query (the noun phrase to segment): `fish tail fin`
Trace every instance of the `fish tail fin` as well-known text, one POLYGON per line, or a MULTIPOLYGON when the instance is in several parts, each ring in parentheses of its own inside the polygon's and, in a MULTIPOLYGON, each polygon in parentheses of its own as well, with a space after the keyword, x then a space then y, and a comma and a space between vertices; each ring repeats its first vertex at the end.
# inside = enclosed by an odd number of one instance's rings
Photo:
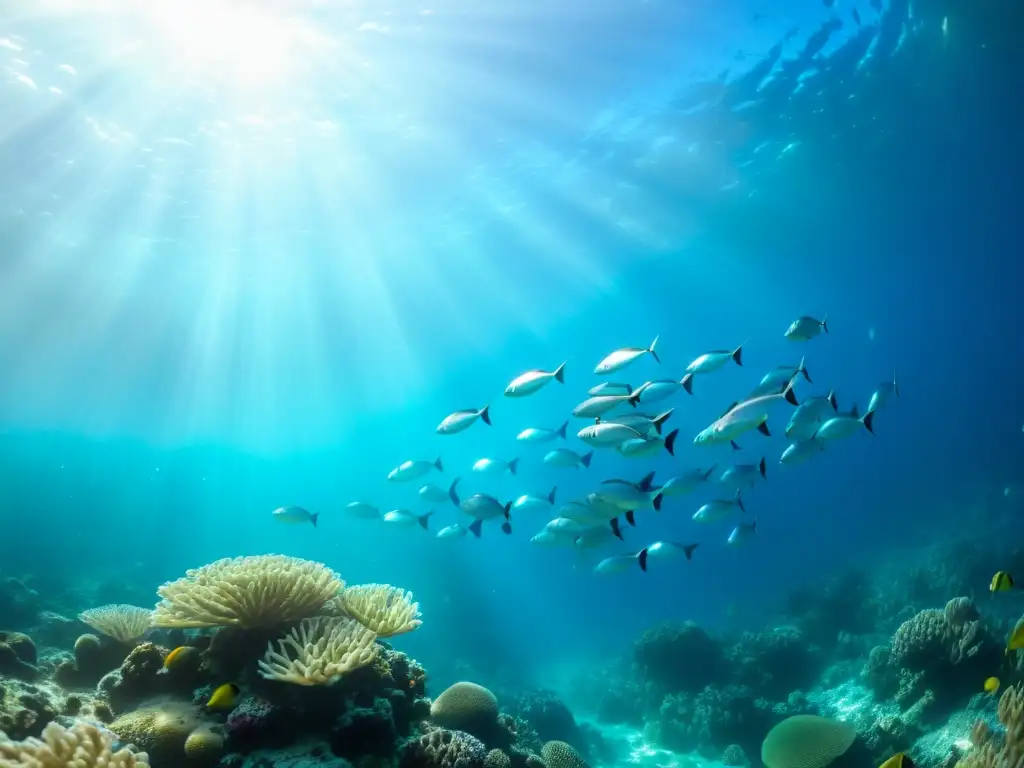
POLYGON ((757 430, 767 437, 772 437, 768 426, 767 421, 763 421, 758 425, 757 430))
POLYGON ((893 385, 893 391, 896 396, 899 397, 899 389, 896 372, 894 367, 892 383, 893 385))
POLYGON ((653 480, 655 476, 655 471, 652 471, 643 477, 637 484, 637 486, 641 491, 646 492, 650 490, 653 486, 653 480))
POLYGON ((509 521, 502 522, 501 528, 502 532, 508 535, 512 533, 512 527, 509 521))
POLYGON ((822 329, 825 333, 829 333, 827 323, 828 315, 826 312, 821 322, 822 329))
POLYGON ((748 342, 744 341, 734 350, 731 355, 733 359, 737 365, 742 366, 742 353, 744 345, 748 342))
POLYGON ((610 519, 610 526, 613 533, 618 539, 623 540, 622 532, 621 531, 619 521, 617 517, 610 519))
POLYGON ((554 505, 556 499, 557 487, 558 486, 554 486, 551 490, 547 497, 548 500, 551 505, 554 505))
POLYGON ((860 419, 866 429, 872 434, 874 434, 873 423, 875 412, 871 411, 867 413, 860 419))
POLYGON ((624 384, 624 385, 626 392, 628 395, 633 393, 633 388, 631 384, 628 383, 624 384))
POLYGON ((674 411, 674 408, 657 415, 652 421, 655 427, 657 434, 661 434, 663 425, 670 417, 674 411))
POLYGON ((581 457, 581 463, 585 468, 589 468, 595 451, 591 451, 581 457))
POLYGON ((553 373, 553 378, 558 382, 564 384, 564 370, 567 362, 563 362, 553 373))
POLYGON ((485 405, 481 410, 479 415, 482 421, 489 426, 493 424, 490 419, 489 409, 489 405, 485 405))
POLYGON ((660 359, 656 351, 656 346, 660 338, 660 335, 656 335, 649 346, 648 351, 656 361, 660 364, 660 359))
POLYGON ((635 408, 639 401, 640 392, 631 392, 627 394, 627 398, 630 405, 635 408))
POLYGON ((313 526, 317 528, 317 524, 320 513, 311 513, 310 520, 313 526))
POLYGON ((693 543, 689 544, 683 546, 684 555, 687 560, 692 560, 693 553, 700 543, 693 543))
POLYGON ((708 481, 717 466, 717 461, 703 474, 702 478, 704 481, 708 481))
POLYGON ((505 520, 511 520, 510 512, 512 507, 513 502, 511 501, 505 504, 503 509, 505 520))
POLYGON ((653 506, 656 511, 661 511, 662 506, 664 497, 662 493, 658 493, 653 500, 653 506))
POLYGON ((433 511, 429 511, 423 515, 418 517, 417 520, 420 526, 425 530, 429 530, 429 519, 434 513, 433 511))
POLYGON ((783 393, 785 400, 793 406, 798 406, 799 402, 795 394, 792 379, 787 385, 783 393))
POLYGON ((688 394, 693 395, 693 373, 686 373, 683 377, 680 383, 684 389, 688 394))
POLYGON ((838 412, 838 404, 836 395, 834 389, 830 389, 827 398, 832 407, 834 412, 838 412))
POLYGON ((511 475, 517 475, 517 470, 519 459, 520 458, 516 458, 509 461, 508 466, 511 475))
POLYGON ((469 531, 477 538, 481 537, 483 519, 477 519, 468 527, 469 531))
POLYGON ((736 504, 743 513, 746 512, 744 504, 742 498, 740 490, 737 490, 735 495, 734 500, 736 504))
POLYGON ((638 564, 643 572, 647 572, 648 554, 648 548, 644 547, 637 555, 638 564))
POLYGON ((759 466, 759 470, 762 476, 762 477, 766 479, 766 468, 767 466, 765 457, 762 457, 759 466))
POLYGON ((442 461, 442 457, 438 456, 434 463, 434 467, 440 472, 444 473, 444 467, 442 461))
POLYGON ((627 510, 624 515, 626 519, 628 524, 632 527, 636 527, 635 514, 634 510, 627 510))
POLYGON ((742 450, 741 446, 734 440, 730 440, 730 444, 732 448, 734 451, 738 451, 742 450))
POLYGON ((461 478, 457 477, 451 483, 448 493, 449 498, 456 507, 460 506, 460 500, 456 490, 461 478))
POLYGON ((562 439, 566 439, 567 435, 567 430, 569 423, 567 419, 557 431, 557 435, 562 439))
POLYGON ((813 383, 805 364, 805 357, 802 357, 798 367, 798 372, 802 374, 805 379, 808 383, 813 383))
POLYGON ((667 435, 664 441, 665 448, 669 453, 670 455, 674 456, 674 446, 679 433, 679 429, 675 429, 667 435))

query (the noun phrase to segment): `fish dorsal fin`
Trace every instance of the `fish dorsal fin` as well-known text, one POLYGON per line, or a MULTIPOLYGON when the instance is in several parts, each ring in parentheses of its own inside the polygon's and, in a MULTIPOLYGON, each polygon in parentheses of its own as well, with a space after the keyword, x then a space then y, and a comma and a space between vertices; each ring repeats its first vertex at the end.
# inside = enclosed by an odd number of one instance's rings
POLYGON ((723 418, 733 411, 739 403, 738 401, 734 401, 722 414, 719 418, 723 418))
POLYGON ((656 472, 652 471, 645 476, 636 484, 637 488, 644 492, 648 491, 652 488, 653 482, 656 472))
POLYGON ((855 419, 859 418, 859 411, 858 407, 855 403, 851 408, 849 415, 855 419))

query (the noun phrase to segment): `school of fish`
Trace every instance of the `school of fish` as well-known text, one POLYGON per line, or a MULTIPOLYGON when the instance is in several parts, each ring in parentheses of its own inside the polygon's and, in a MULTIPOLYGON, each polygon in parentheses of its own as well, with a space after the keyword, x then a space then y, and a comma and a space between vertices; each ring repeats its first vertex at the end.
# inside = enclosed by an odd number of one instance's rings
MULTIPOLYGON (((742 493, 768 477, 768 462, 735 463, 717 474, 718 461, 703 467, 690 467, 659 482, 651 471, 639 479, 607 478, 594 483, 591 491, 556 508, 557 486, 544 495, 524 494, 506 501, 486 493, 461 494, 459 476, 445 486, 428 481, 429 476, 446 471, 441 458, 405 460, 388 473, 387 482, 405 484, 421 482, 417 498, 426 505, 451 504, 465 515, 464 520, 434 532, 437 539, 480 538, 486 524, 496 525, 504 534, 513 534, 513 521, 547 512, 554 516, 529 540, 536 546, 572 548, 581 551, 608 547, 624 541, 623 525, 637 526, 637 513, 660 512, 665 499, 684 496, 713 481, 732 491, 702 504, 691 516, 699 524, 727 520, 735 521, 725 544, 739 548, 757 537, 757 517, 748 512, 742 493)), ((674 457, 680 429, 668 429, 675 408, 661 410, 665 402, 680 395, 701 396, 704 380, 731 364, 742 367, 745 342, 732 349, 705 351, 686 365, 680 379, 651 380, 635 386, 610 379, 645 356, 660 364, 657 336, 646 346, 617 349, 606 356, 593 368, 593 375, 602 378, 571 411, 571 417, 591 422, 572 430, 585 449, 549 446, 540 461, 551 470, 588 470, 597 451, 614 451, 627 458, 655 457, 663 451, 674 457)), ((780 365, 766 373, 745 399, 730 404, 718 418, 691 438, 694 446, 730 445, 733 452, 755 431, 770 437, 770 425, 785 419, 785 435, 790 442, 778 459, 783 466, 809 461, 835 441, 865 432, 873 434, 876 414, 900 393, 895 373, 872 392, 863 415, 856 406, 840 412, 835 391, 797 398, 796 383, 813 383, 804 357, 795 365, 780 365)), ((655 541, 639 549, 606 557, 592 566, 595 573, 610 574, 637 568, 646 572, 651 559, 680 558, 691 560, 699 541, 655 541)), ((383 510, 366 501, 353 501, 345 507, 349 516, 429 531, 433 510, 419 515, 408 509, 383 510)), ((504 389, 504 396, 514 400, 535 395, 553 382, 565 384, 565 361, 553 370, 532 369, 517 376, 504 389)), ((491 426, 490 405, 452 412, 436 426, 436 434, 450 436, 465 432, 478 423, 491 426)), ((518 432, 517 443, 548 445, 569 440, 570 418, 555 426, 532 426, 518 432)), ((783 333, 788 340, 804 344, 828 332, 827 318, 799 317, 783 333)), ((472 465, 473 475, 484 478, 517 475, 519 459, 481 458, 472 465)), ((318 515, 296 506, 282 506, 272 513, 280 522, 317 524, 318 515)))

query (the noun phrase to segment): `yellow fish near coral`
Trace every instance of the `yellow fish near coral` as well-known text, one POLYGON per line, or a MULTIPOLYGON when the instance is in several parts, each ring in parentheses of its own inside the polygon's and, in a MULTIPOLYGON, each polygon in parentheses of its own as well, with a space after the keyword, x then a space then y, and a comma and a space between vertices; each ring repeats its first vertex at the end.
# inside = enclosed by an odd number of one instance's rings
POLYGON ((990 585, 990 592, 1008 591, 1014 588, 1015 584, 1013 579, 1010 574, 1004 571, 998 571, 992 578, 990 585))
POLYGON ((984 682, 983 687, 987 693, 994 694, 999 690, 1000 684, 1000 680, 995 676, 987 678, 984 682))
POLYGON ((229 710, 234 708, 240 693, 240 688, 231 682, 220 686, 214 691, 206 705, 208 709, 214 709, 229 710))
POLYGON ((1024 649, 1024 622, 1018 622, 1010 636, 1007 645, 1007 650, 1011 651, 1024 649))
POLYGON ((917 768, 909 756, 902 752, 899 752, 894 755, 883 762, 879 768, 917 768))
POLYGON ((192 652, 191 646, 179 646, 168 653, 164 660, 164 669, 170 669, 192 652))

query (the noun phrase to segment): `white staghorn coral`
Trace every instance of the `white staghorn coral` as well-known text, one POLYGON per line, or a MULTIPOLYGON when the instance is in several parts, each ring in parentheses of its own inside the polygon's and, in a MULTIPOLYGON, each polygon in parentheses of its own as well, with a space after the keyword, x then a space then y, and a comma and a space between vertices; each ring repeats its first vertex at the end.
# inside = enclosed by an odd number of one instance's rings
POLYGON ((187 571, 186 576, 160 586, 158 593, 162 599, 154 611, 153 625, 160 627, 188 628, 220 626, 236 626, 246 628, 269 627, 317 615, 345 584, 340 577, 321 563, 280 555, 262 555, 222 559, 197 569, 187 571))
POLYGON ((94 630, 124 643, 130 643, 140 639, 152 625, 153 611, 128 604, 109 604, 81 612, 78 618, 94 630))
POLYGON ((43 730, 41 739, 31 738, 17 742, 8 740, 0 731, 0 768, 149 768, 148 756, 144 753, 134 753, 125 747, 113 752, 114 735, 88 723, 79 723, 68 729, 51 722, 43 730))
POLYGON ((349 587, 344 590, 336 601, 341 612, 355 619, 381 637, 389 637, 413 631, 422 624, 418 603, 413 602, 413 594, 387 584, 367 584, 349 587))
POLYGON ((278 642, 279 650, 275 651, 271 642, 263 659, 259 661, 260 676, 268 679, 308 686, 327 685, 343 675, 373 662, 379 651, 375 634, 358 622, 351 619, 335 617, 320 617, 305 620, 278 642))

